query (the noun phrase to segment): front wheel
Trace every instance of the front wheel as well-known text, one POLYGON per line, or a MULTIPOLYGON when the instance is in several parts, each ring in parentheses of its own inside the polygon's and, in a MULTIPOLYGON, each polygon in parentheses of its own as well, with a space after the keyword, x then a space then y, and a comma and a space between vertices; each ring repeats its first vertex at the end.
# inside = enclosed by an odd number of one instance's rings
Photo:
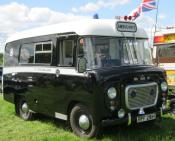
POLYGON ((24 120, 31 120, 33 116, 33 113, 31 112, 30 111, 27 103, 25 99, 21 98, 20 98, 18 102, 18 106, 19 110, 18 108, 19 114, 19 116, 24 120))
POLYGON ((71 110, 70 117, 70 125, 74 133, 79 136, 85 138, 90 138, 95 137, 99 134, 100 128, 100 126, 95 124, 94 123, 94 119, 93 117, 85 106, 79 104, 77 105, 71 110))

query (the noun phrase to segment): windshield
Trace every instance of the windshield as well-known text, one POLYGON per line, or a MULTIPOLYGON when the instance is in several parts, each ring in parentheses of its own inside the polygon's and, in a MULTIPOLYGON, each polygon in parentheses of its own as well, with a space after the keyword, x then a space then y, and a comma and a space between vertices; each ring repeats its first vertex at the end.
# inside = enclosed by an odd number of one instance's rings
POLYGON ((151 52, 146 39, 123 38, 109 37, 87 37, 89 38, 84 38, 83 45, 85 56, 87 60, 87 68, 95 68, 108 67, 134 65, 148 65, 152 64, 151 52))

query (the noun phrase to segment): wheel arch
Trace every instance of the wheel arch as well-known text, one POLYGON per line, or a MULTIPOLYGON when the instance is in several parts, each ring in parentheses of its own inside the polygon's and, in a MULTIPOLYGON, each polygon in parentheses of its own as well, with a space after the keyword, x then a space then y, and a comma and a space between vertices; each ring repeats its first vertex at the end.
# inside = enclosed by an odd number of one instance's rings
POLYGON ((70 101, 67 109, 67 114, 69 118, 70 114, 70 113, 73 107, 78 104, 82 104, 81 103, 80 101, 79 101, 74 100, 70 101))

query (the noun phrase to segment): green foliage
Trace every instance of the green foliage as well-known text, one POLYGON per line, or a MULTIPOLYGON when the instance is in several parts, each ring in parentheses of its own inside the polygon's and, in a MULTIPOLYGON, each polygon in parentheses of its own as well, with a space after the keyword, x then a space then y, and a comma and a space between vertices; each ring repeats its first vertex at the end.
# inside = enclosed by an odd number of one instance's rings
POLYGON ((0 66, 4 65, 3 64, 3 54, 0 54, 0 66))
MULTIPOLYGON (((82 139, 76 136, 72 133, 71 132, 65 122, 51 118, 40 115, 34 117, 36 118, 32 121, 24 121, 15 115, 14 107, 15 106, 2 100, 2 96, 0 96, 0 141, 83 141, 81 140, 87 141, 89 141, 87 139, 82 139)), ((132 126, 128 127, 123 125, 123 126, 119 128, 115 127, 108 127, 104 129, 104 133, 100 139, 95 139, 89 140, 90 141, 102 140, 103 141, 174 141, 175 139, 175 116, 170 115, 166 115, 160 122, 153 124, 146 125, 132 126)))

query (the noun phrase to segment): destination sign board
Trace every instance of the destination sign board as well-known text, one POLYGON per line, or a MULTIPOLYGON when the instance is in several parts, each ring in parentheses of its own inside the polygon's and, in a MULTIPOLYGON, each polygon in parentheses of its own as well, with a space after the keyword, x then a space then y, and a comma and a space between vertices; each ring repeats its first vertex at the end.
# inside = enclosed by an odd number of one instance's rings
POLYGON ((122 21, 116 23, 116 27, 119 32, 136 32, 137 31, 137 27, 135 23, 129 22, 120 22, 122 21))

